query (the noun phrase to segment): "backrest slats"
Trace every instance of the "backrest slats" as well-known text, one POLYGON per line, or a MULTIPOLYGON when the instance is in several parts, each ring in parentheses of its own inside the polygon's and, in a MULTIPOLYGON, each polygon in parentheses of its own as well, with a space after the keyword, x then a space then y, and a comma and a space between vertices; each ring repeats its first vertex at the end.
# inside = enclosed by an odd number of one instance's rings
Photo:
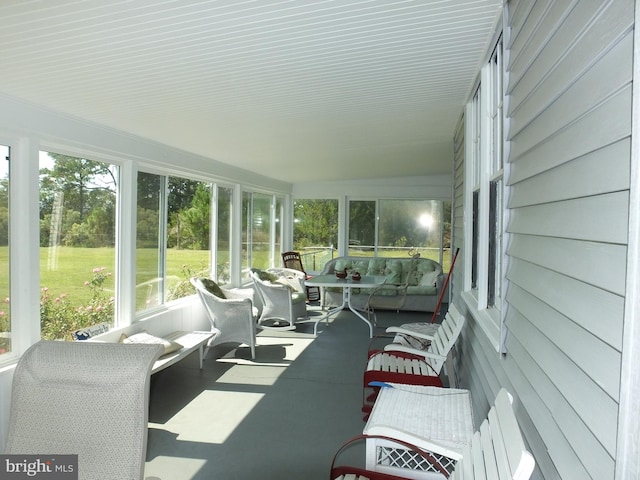
POLYGON ((451 305, 442 324, 437 330, 431 343, 427 351, 444 356, 451 350, 461 331, 464 323, 464 318, 456 308, 455 306, 451 305))
POLYGON ((493 439, 493 453, 495 457, 498 470, 496 477, 496 479, 511 479, 512 477, 506 450, 505 441, 502 435, 501 429, 501 425, 497 416, 496 408, 492 408, 488 415, 489 423, 491 431, 490 433, 493 439))
POLYGON ((532 455, 526 450, 519 426, 512 407, 512 397, 504 388, 499 391, 494 404, 489 411, 488 415, 474 435, 470 446, 464 451, 463 458, 456 466, 455 470, 450 478, 456 480, 529 480, 535 466, 535 461, 532 455))
POLYGON ((480 432, 483 456, 484 456, 484 468, 486 477, 490 479, 499 479, 497 461, 495 450, 494 440, 496 440, 493 436, 491 431, 490 422, 485 420, 481 425, 480 432))
POLYGON ((515 417, 509 396, 503 388, 496 398, 495 407, 500 427, 501 435, 504 441, 509 467, 512 473, 517 469, 522 459, 523 452, 525 451, 524 445, 516 418, 515 417))
POLYGON ((479 431, 474 434, 471 445, 470 459, 471 461, 466 463, 471 463, 472 465, 468 468, 463 469, 465 480, 471 479, 478 480, 487 480, 485 472, 484 461, 484 455, 482 449, 481 433, 479 431))

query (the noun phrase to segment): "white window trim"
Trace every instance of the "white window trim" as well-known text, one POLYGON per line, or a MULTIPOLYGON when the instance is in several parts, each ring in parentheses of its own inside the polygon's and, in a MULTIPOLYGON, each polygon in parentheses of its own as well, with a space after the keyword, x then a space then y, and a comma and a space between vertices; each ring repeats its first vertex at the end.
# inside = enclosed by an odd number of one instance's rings
MULTIPOLYGON (((476 189, 474 170, 478 167, 480 185, 478 197, 478 210, 479 214, 477 256, 476 288, 472 288, 472 255, 466 255, 464 267, 464 287, 461 296, 466 305, 482 331, 498 353, 506 353, 505 344, 506 330, 504 326, 505 308, 504 301, 506 289, 505 272, 506 219, 504 206, 506 201, 505 180, 505 168, 498 172, 491 172, 492 134, 490 95, 482 90, 483 85, 491 85, 492 76, 491 65, 488 61, 481 69, 479 87, 479 116, 474 112, 473 99, 466 106, 465 117, 467 121, 465 127, 465 151, 470 152, 465 161, 465 185, 464 196, 465 222, 464 248, 468 252, 473 252, 473 194, 476 189), (494 306, 487 307, 488 285, 489 243, 489 181, 501 175, 503 180, 502 197, 503 201, 502 216, 502 240, 501 251, 496 255, 502 266, 500 274, 501 288, 494 306), (474 122, 480 117, 480 149, 475 151, 474 122), (475 159, 472 154, 479 150, 480 160, 475 159)), ((506 147, 503 134, 503 143, 502 154, 505 159, 506 147)), ((505 131, 504 104, 503 98, 503 131, 505 131)))

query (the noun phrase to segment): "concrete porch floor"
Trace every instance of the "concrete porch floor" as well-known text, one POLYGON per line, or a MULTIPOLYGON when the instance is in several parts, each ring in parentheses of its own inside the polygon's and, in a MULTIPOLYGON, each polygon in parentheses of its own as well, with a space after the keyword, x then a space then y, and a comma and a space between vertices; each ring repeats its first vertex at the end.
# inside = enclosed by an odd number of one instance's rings
MULTIPOLYGON (((265 330, 259 332, 255 360, 251 360, 249 348, 242 346, 222 346, 210 351, 202 372, 198 367, 197 354, 152 376, 150 401, 149 432, 145 480, 217 479, 221 480, 284 479, 327 480, 333 455, 343 442, 362 432, 362 377, 367 351, 371 344, 368 333, 368 326, 347 310, 330 319, 330 324, 320 323, 317 336, 313 336, 313 323, 319 312, 311 307, 310 321, 298 323, 296 331, 280 332, 265 330)), ((380 312, 378 316, 378 327, 374 334, 381 334, 388 325, 417 321, 430 321, 432 314, 416 312, 380 312)))

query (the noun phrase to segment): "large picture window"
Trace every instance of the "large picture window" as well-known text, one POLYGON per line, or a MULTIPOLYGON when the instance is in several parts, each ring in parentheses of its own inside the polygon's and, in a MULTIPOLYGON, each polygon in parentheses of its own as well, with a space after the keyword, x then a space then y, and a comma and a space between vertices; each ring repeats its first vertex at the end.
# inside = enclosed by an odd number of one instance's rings
POLYGON ((118 170, 117 166, 88 159, 51 152, 40 152, 40 270, 41 292, 40 307, 41 333, 42 339, 60 339, 71 340, 72 331, 104 322, 113 325, 115 308, 114 271, 115 266, 116 212, 118 170))
POLYGON ((353 200, 349 202, 349 255, 364 256, 381 256, 394 257, 412 255, 418 253, 423 257, 432 259, 442 264, 445 271, 449 271, 450 255, 451 203, 442 201, 422 199, 382 199, 374 201, 353 200))

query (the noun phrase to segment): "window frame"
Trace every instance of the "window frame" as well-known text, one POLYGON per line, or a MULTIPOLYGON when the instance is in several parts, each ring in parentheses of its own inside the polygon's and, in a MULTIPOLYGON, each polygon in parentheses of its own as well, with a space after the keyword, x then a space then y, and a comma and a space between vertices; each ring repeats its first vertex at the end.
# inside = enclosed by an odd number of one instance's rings
POLYGON ((464 200, 466 217, 472 220, 465 224, 465 250, 472 253, 465 262, 464 287, 461 296, 498 353, 504 353, 504 316, 505 312, 503 295, 505 283, 504 272, 505 261, 504 252, 505 205, 506 191, 504 183, 505 121, 503 105, 504 95, 503 45, 502 35, 498 35, 486 63, 481 70, 478 86, 466 107, 465 117, 466 157, 464 200))

